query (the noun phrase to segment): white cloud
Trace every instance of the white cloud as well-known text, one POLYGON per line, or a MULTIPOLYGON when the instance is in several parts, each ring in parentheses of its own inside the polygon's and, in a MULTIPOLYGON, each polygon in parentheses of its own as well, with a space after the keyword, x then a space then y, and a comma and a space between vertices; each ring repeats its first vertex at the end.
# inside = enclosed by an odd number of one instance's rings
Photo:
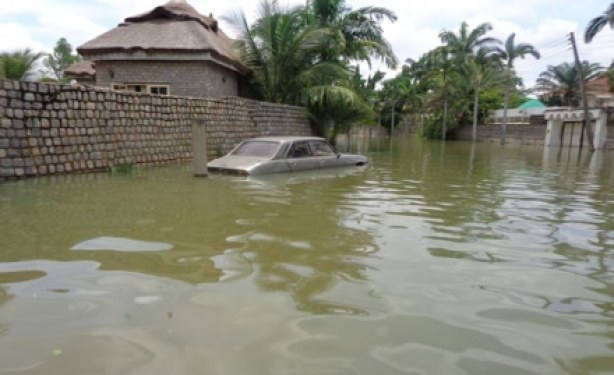
POLYGON ((0 23, 0 35, 11 36, 3 39, 2 46, 3 51, 7 51, 22 50, 26 48, 30 48, 34 51, 43 51, 46 47, 43 43, 35 39, 28 28, 16 23, 0 23))

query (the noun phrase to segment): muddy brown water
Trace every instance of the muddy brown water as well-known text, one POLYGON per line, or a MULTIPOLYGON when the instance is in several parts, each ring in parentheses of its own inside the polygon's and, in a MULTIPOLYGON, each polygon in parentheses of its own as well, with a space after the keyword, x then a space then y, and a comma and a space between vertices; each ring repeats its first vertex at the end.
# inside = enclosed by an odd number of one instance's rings
POLYGON ((577 149, 558 151, 535 146, 427 142, 413 139, 396 142, 391 150, 386 140, 353 145, 352 150, 367 154, 372 161, 368 168, 311 172, 246 179, 219 177, 193 179, 189 165, 135 169, 131 175, 89 174, 0 183, 0 374, 599 374, 614 373, 614 152, 577 155, 577 149))

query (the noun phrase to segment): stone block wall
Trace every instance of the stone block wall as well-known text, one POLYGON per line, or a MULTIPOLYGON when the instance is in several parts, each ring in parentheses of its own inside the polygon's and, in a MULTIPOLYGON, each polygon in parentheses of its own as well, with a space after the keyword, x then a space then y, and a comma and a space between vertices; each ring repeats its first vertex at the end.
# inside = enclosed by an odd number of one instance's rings
POLYGON ((72 86, 10 81, 0 81, 0 181, 31 176, 98 171, 127 163, 156 165, 192 160, 192 123, 197 120, 205 122, 209 158, 228 151, 242 139, 263 135, 311 135, 308 117, 301 108, 258 102, 236 97, 213 99, 149 95, 72 86))
POLYGON ((250 116, 256 123, 258 134, 263 136, 274 135, 312 135, 310 128, 305 127, 304 120, 308 118, 308 113, 304 108, 279 104, 254 101, 249 101, 247 104, 250 116))

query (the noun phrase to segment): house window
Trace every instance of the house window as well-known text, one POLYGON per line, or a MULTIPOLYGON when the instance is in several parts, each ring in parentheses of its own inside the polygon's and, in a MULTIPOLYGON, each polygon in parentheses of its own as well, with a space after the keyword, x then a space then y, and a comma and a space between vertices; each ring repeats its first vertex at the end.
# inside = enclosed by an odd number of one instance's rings
POLYGON ((150 94, 165 95, 169 95, 169 90, 170 92, 169 86, 163 85, 165 86, 150 85, 149 87, 148 85, 149 92, 150 94))
POLYGON ((111 84, 112 89, 116 91, 125 91, 142 93, 146 93, 158 95, 169 95, 170 91, 170 86, 166 85, 157 85, 135 84, 111 84))
POLYGON ((141 92, 146 92, 146 87, 145 85, 135 84, 112 84, 111 86, 113 90, 120 91, 141 92))
POLYGON ((144 85, 132 84, 128 84, 130 85, 126 85, 127 89, 127 91, 138 92, 146 92, 146 86, 144 85))

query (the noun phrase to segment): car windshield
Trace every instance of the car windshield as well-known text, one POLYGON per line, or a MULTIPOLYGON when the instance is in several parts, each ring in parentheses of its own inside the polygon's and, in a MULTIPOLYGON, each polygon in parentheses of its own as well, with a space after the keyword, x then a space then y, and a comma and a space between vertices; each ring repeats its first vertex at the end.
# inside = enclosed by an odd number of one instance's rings
POLYGON ((279 145, 279 142, 267 141, 244 141, 236 148, 231 152, 231 155, 240 156, 247 156, 267 158, 271 158, 275 153, 279 145))

